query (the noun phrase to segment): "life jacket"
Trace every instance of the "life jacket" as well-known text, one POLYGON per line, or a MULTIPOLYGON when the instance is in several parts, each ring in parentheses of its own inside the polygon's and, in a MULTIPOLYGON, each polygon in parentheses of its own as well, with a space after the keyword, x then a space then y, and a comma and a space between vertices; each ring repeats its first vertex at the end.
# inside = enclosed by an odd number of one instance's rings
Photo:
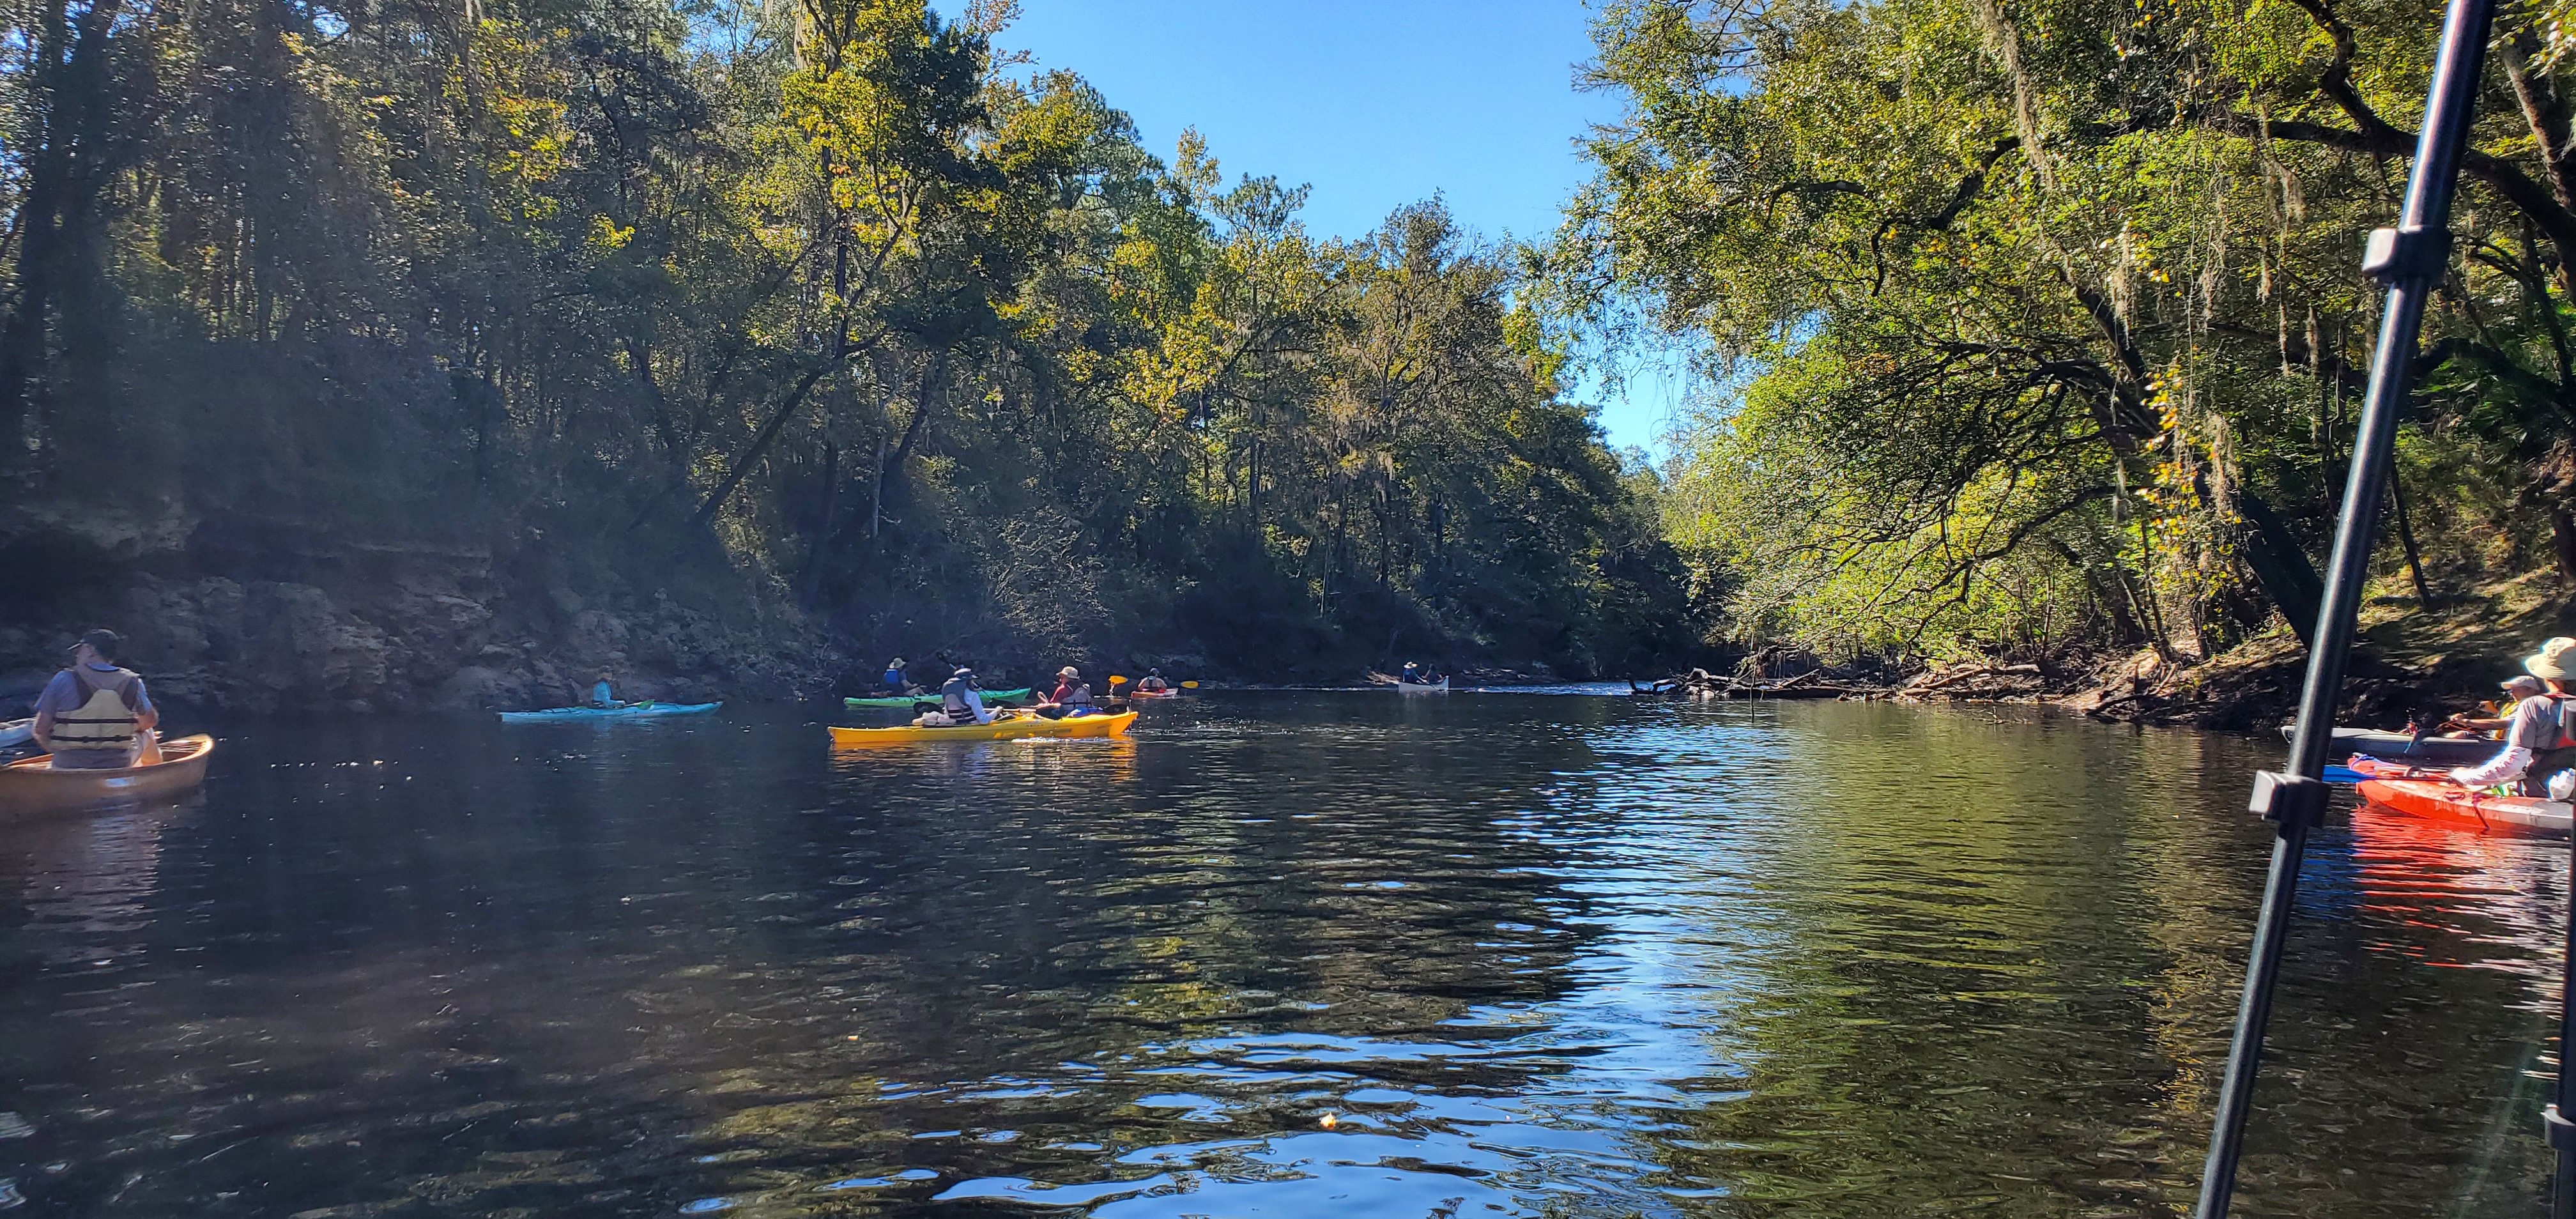
POLYGON ((2571 731, 2568 712, 2569 703, 2576 695, 2547 694, 2531 696, 2546 703, 2551 726, 2547 736, 2551 743, 2534 752, 2576 747, 2576 731, 2571 731))
POLYGON ((1138 683, 1139 690, 1145 692, 1165 692, 1168 688, 1166 681, 1159 677, 1149 676, 1138 683))
POLYGON ((122 668, 103 674, 83 665, 70 670, 82 702, 78 709, 54 715, 51 742, 55 750, 130 750, 137 742, 140 677, 122 668))
POLYGON ((965 696, 965 692, 970 688, 969 679, 961 676, 952 678, 942 686, 943 710, 952 717, 962 715, 972 717, 973 711, 965 696))

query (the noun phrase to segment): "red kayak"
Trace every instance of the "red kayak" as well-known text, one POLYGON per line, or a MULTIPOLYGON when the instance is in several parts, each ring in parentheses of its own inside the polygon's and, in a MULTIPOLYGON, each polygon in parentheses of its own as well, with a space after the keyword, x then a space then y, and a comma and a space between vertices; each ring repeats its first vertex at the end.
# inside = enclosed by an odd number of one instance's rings
POLYGON ((2445 772, 2356 757, 2350 765, 2366 777, 2357 790, 2369 802, 2406 814, 2473 824, 2484 832, 2567 836, 2576 820, 2576 811, 2567 803, 2527 797, 2489 795, 2463 788, 2445 777, 2445 772))

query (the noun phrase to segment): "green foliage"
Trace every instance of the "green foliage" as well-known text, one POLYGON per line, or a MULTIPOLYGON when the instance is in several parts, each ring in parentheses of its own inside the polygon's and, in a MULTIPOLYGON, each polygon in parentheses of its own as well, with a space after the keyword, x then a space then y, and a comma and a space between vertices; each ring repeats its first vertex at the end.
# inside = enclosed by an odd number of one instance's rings
MULTIPOLYGON (((2421 111, 2435 11, 2310 0, 1778 2, 1752 5, 1622 0, 1600 17, 1598 80, 1631 98, 1630 120, 1592 145, 1599 167, 1551 257, 1552 298, 1563 313, 1602 322, 1632 297, 1649 301, 1657 325, 1702 343, 1709 369, 1741 392, 1700 419, 1671 479, 1673 535, 1707 588, 1723 586, 1734 631, 1847 651, 2047 650, 2072 643, 2207 652, 2281 614, 2304 633, 2377 321, 2378 295, 2356 266, 2362 233, 2391 220, 2414 136, 2397 121, 2421 111)), ((2537 519, 2575 563, 2567 297, 2576 230, 2565 80, 2544 54, 2547 31, 2516 14, 2503 25, 2457 226, 2462 234, 2420 365, 2428 377, 2407 431, 2417 524, 2458 574, 2525 561, 2537 519)))
POLYGON ((12 13, 29 57, 0 78, 5 204, 29 238, 0 257, 12 293, 0 332, 0 465, 15 480, 0 547, 29 538, 58 504, 94 488, 74 472, 114 454, 124 511, 263 523, 314 544, 432 538, 492 548, 510 571, 565 573, 640 593, 724 568, 763 605, 792 605, 869 649, 1031 659, 1108 648, 1197 654, 1237 672, 1329 672, 1414 654, 1637 669, 1697 646, 1651 505, 1555 379, 1564 358, 1518 301, 1527 284, 1504 254, 1466 241, 1437 202, 1404 209, 1364 240, 1316 241, 1296 220, 1304 192, 1258 176, 1228 182, 1195 134, 1165 163, 1097 90, 1061 71, 1014 77, 987 46, 1007 4, 945 22, 918 0, 814 0, 750 10, 679 0, 490 0, 341 10, 255 0, 101 9, 27 0, 12 13))

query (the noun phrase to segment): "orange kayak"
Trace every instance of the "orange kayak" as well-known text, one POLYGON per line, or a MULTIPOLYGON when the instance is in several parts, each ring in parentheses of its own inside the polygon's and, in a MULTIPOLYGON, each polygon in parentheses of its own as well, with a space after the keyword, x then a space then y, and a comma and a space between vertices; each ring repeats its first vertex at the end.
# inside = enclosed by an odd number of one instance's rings
POLYGON ((2447 820, 2473 825, 2484 832, 2567 836, 2576 813, 2567 803, 2527 797, 2486 795, 2440 779, 2371 778, 2357 785, 2364 800, 2408 815, 2447 820))
POLYGON ((152 765, 114 769, 53 771, 49 757, 39 757, 0 767, 0 815, 142 801, 181 794, 201 784, 214 746, 213 737, 198 735, 162 743, 163 760, 152 765))

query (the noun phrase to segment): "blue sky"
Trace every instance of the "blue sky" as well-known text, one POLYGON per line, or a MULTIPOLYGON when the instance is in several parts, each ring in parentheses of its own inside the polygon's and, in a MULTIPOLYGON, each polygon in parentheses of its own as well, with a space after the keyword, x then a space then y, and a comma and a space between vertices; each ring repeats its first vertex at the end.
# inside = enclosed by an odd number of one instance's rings
MULTIPOLYGON (((1029 51, 1041 66, 1077 71, 1134 118, 1144 143, 1168 156, 1183 129, 1197 127, 1231 180, 1248 172, 1314 188, 1303 219, 1318 235, 1357 236, 1374 228, 1395 208, 1440 193, 1463 224, 1489 238, 1544 236, 1554 229, 1558 208, 1587 176, 1574 144, 1593 124, 1616 120, 1621 105, 1614 95, 1577 90, 1575 71, 1591 55, 1589 6, 1575 0, 1024 0, 1020 20, 996 40, 1001 49, 1029 51)), ((1605 403, 1601 419, 1616 445, 1652 446, 1673 393, 1671 379, 1642 375, 1622 400, 1605 403)), ((957 15, 965 0, 933 0, 942 13, 957 15)))

